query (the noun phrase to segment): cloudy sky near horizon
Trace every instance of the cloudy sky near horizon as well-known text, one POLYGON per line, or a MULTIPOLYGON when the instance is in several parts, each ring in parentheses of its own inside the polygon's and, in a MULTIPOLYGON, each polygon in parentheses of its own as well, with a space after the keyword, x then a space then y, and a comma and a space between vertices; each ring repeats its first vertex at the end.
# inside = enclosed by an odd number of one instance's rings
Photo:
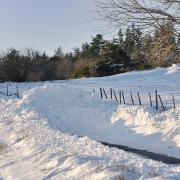
POLYGON ((79 47, 84 42, 90 40, 92 36, 98 33, 96 30, 97 28, 97 22, 93 22, 93 20, 89 17, 90 15, 88 9, 93 8, 93 0, 0 0, 0 20, 1 24, 0 29, 0 50, 5 50, 10 47, 14 47, 18 49, 22 49, 26 47, 30 47, 41 51, 45 50, 48 54, 52 54, 58 46, 62 46, 65 51, 70 51, 74 47, 79 47))

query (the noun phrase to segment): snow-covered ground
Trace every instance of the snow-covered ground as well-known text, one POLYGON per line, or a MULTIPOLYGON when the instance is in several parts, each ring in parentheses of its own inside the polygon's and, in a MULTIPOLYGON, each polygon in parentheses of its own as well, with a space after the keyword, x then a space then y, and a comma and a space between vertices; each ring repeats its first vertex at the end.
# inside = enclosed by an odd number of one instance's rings
MULTIPOLYGON (((169 68, 159 68, 147 71, 127 73, 113 76, 98 78, 86 78, 77 80, 63 81, 11 84, 9 91, 16 92, 16 84, 22 98, 18 99, 14 96, 7 97, 0 94, 0 179, 88 179, 117 179, 121 178, 130 179, 180 179, 180 165, 168 165, 148 159, 143 158, 143 157, 114 148, 107 148, 97 141, 103 141, 116 144, 125 145, 131 147, 180 158, 180 70, 180 66, 174 65, 169 68), (134 98, 136 105, 118 105, 115 100, 101 100, 99 90, 100 87, 105 88, 109 96, 109 88, 124 91, 126 99, 130 90, 136 96, 136 91, 140 92, 142 99, 143 106, 138 106, 137 98, 134 98), (171 96, 172 92, 175 96, 176 102, 176 109, 170 108, 164 112, 158 111, 148 105, 148 92, 154 93, 156 89, 161 96, 166 107, 172 107, 171 96)), ((0 91, 2 86, 6 87, 6 84, 1 84, 0 91)), ((6 93, 5 87, 3 92, 6 93)))

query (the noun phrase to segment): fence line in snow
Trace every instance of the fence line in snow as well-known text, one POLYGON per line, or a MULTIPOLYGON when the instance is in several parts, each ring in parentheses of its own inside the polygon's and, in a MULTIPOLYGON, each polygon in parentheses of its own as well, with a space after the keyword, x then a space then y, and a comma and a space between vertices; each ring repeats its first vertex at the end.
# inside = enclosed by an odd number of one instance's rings
MULTIPOLYGON (((20 98, 20 93, 18 85, 13 85, 10 83, 6 83, 4 84, 0 84, 0 94, 6 96, 17 96, 15 97, 20 98)), ((29 85, 29 89, 30 91, 30 87, 29 85)))
POLYGON ((0 85, 0 94, 6 96, 15 96, 19 98, 20 97, 19 90, 18 86, 16 85, 15 87, 10 84, 11 83, 7 83, 3 85, 0 85))
MULTIPOLYGON (((155 89, 154 93, 150 92, 144 93, 146 92, 141 92, 137 91, 136 93, 134 92, 126 92, 122 90, 118 91, 118 94, 117 91, 115 89, 111 88, 107 91, 105 88, 100 88, 100 97, 101 99, 110 100, 115 100, 118 104, 137 105, 142 106, 146 106, 155 107, 156 110, 162 110, 164 111, 170 108, 176 108, 176 104, 180 104, 180 93, 175 95, 176 94, 170 93, 161 93, 161 94, 156 90, 155 89)), ((97 93, 96 92, 93 88, 93 93, 97 93)))

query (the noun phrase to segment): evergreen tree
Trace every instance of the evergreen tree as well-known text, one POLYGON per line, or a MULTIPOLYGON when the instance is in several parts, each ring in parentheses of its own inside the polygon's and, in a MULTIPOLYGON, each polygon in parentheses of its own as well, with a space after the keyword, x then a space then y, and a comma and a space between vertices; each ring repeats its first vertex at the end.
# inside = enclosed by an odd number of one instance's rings
POLYGON ((126 29, 125 37, 124 44, 123 48, 126 53, 130 58, 132 53, 133 52, 135 43, 133 38, 134 38, 130 27, 126 29))
POLYGON ((142 57, 143 59, 142 54, 143 54, 142 52, 143 48, 142 45, 143 47, 142 42, 142 33, 139 28, 135 28, 133 25, 132 32, 132 38, 134 41, 134 46, 133 51, 131 55, 131 58, 137 62, 140 61, 142 61, 142 57))
POLYGON ((7 61, 14 63, 18 61, 20 59, 20 55, 19 51, 13 48, 10 48, 7 53, 6 57, 7 61))
POLYGON ((138 27, 137 29, 133 23, 132 26, 126 29, 125 38, 123 45, 123 48, 124 50, 131 59, 135 61, 135 62, 142 61, 143 55, 142 57, 143 51, 142 53, 143 48, 142 45, 143 47, 142 40, 142 33, 138 27))
POLYGON ((64 52, 62 47, 60 45, 55 51, 54 56, 60 58, 58 59, 63 59, 64 57, 64 52))
POLYGON ((124 33, 123 35, 121 28, 118 33, 118 39, 120 48, 123 49, 124 43, 124 33))
POLYGON ((87 57, 91 56, 90 55, 90 45, 86 42, 87 43, 83 43, 82 46, 82 56, 87 57))
POLYGON ((42 63, 47 63, 49 61, 49 57, 47 56, 46 52, 44 52, 41 57, 42 61, 42 63))
POLYGON ((102 35, 101 34, 97 34, 96 36, 92 38, 92 42, 90 44, 90 53, 93 54, 91 55, 95 57, 100 55, 102 49, 105 43, 105 40, 104 40, 102 35))
POLYGON ((119 45, 119 44, 116 43, 116 41, 111 41, 113 42, 107 42, 104 47, 103 51, 103 55, 105 58, 106 59, 110 62, 108 63, 117 64, 121 64, 128 65, 130 63, 130 59, 124 51, 119 45))
POLYGON ((73 47, 73 54, 75 58, 77 58, 81 56, 81 53, 80 48, 75 47, 74 49, 73 47))

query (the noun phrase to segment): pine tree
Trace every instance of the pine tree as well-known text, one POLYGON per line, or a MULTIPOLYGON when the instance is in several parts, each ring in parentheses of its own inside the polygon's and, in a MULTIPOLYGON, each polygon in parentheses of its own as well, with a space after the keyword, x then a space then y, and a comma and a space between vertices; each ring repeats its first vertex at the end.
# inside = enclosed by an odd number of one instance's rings
POLYGON ((114 40, 112 41, 110 43, 110 41, 106 43, 104 48, 103 50, 103 54, 106 60, 108 60, 109 63, 116 64, 122 64, 126 65, 129 64, 130 60, 130 59, 124 51, 119 45, 119 44, 116 43, 116 39, 114 42, 114 40))
POLYGON ((104 40, 102 35, 101 34, 97 34, 96 36, 92 38, 92 42, 90 44, 90 51, 93 57, 94 56, 95 57, 100 55, 102 49, 105 43, 105 40, 104 40))
POLYGON ((134 49, 134 46, 135 42, 134 41, 132 32, 130 28, 127 28, 126 31, 125 35, 125 39, 123 48, 126 53, 130 58, 131 56, 131 55, 134 49))
POLYGON ((132 34, 132 38, 134 42, 134 46, 133 51, 131 55, 131 57, 134 61, 139 62, 143 61, 142 60, 142 48, 143 50, 142 43, 142 33, 139 28, 135 28, 133 25, 132 34))
POLYGON ((90 57, 90 45, 86 42, 82 44, 82 56, 86 57, 90 57))
POLYGON ((123 49, 124 43, 124 33, 123 35, 121 28, 118 33, 118 36, 119 46, 122 50, 123 49))
POLYGON ((55 51, 54 56, 59 57, 57 58, 63 59, 64 57, 64 52, 62 47, 60 45, 55 51))
POLYGON ((74 51, 73 54, 76 59, 77 58, 81 56, 81 52, 80 48, 77 48, 77 47, 72 50, 74 51))

